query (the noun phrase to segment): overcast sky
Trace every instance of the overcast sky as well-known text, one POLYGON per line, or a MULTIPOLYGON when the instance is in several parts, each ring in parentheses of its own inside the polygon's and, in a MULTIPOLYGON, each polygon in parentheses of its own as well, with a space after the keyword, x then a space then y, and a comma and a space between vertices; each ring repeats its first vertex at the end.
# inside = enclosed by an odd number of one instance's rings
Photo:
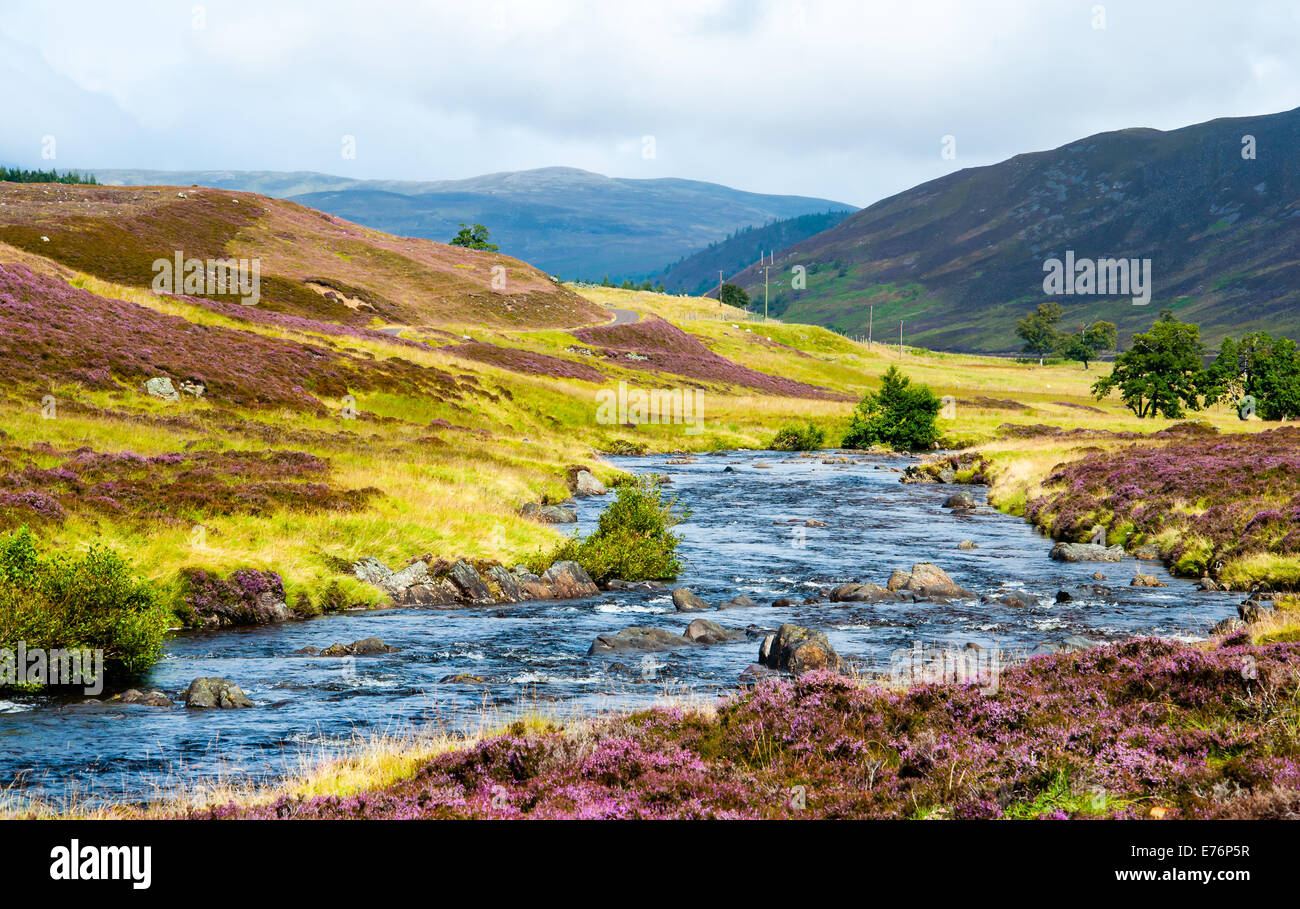
POLYGON ((1020 152, 1050 148, 1098 131, 1134 126, 1172 128, 1219 117, 1275 112, 1300 105, 1300 5, 1293 0, 1111 0, 834 2, 814 0, 570 0, 366 2, 135 2, 6 0, 0 23, 0 162, 43 167, 312 170, 357 177, 432 180, 554 165, 579 167, 615 176, 692 178, 763 192, 813 195, 863 205, 959 167, 992 163, 1020 152), (944 136, 954 136, 956 159, 942 158, 944 136), (54 160, 42 159, 44 137, 54 136, 54 160), (344 136, 355 136, 355 158, 344 157, 344 136))

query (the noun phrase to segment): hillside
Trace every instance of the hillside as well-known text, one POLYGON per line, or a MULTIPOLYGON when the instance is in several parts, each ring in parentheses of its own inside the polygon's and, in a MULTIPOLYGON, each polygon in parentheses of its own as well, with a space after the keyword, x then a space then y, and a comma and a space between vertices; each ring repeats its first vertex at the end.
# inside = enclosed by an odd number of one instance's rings
POLYGON ((836 226, 852 213, 848 210, 833 210, 821 213, 802 215, 772 222, 765 225, 743 228, 722 241, 711 243, 708 247, 682 259, 652 276, 650 280, 671 292, 685 292, 695 295, 717 290, 719 273, 727 278, 757 261, 761 255, 782 249, 836 226))
MULTIPOLYGON (((1300 142, 1300 109, 1271 115, 1217 120, 1176 130, 1131 129, 1095 135, 1046 152, 1021 155, 992 166, 965 169, 878 202, 835 227, 777 254, 775 274, 803 264, 808 268, 807 290, 773 287, 773 314, 865 334, 869 305, 875 304, 875 329, 893 331, 903 318, 907 341, 934 348, 992 352, 1018 350, 1015 321, 1043 301, 1044 261, 1072 250, 1080 258, 1151 258, 1153 291, 1149 305, 1136 307, 1129 296, 1059 296, 1069 325, 1103 318, 1118 323, 1122 338, 1147 327, 1165 306, 1200 324, 1212 344, 1226 334, 1261 328, 1300 335, 1300 176, 1293 164, 1300 142), (1254 136, 1256 158, 1243 159, 1243 136, 1254 136)), ((736 279, 752 293, 761 288, 762 273, 751 266, 736 279)))
POLYGON ((830 209, 849 209, 853 206, 822 199, 745 192, 716 184, 689 180, 613 178, 573 168, 555 167, 453 180, 421 182, 353 179, 310 173, 239 172, 223 171, 179 172, 104 170, 95 172, 102 183, 129 185, 194 184, 278 195, 385 232, 447 242, 462 222, 485 224, 502 251, 555 275, 571 279, 600 280, 602 276, 643 279, 670 262, 693 253, 743 227, 830 209))

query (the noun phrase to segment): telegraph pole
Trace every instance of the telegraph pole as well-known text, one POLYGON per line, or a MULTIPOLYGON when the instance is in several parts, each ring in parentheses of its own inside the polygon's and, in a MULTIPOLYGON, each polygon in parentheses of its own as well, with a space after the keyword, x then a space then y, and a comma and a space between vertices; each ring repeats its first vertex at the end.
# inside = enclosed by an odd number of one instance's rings
POLYGON ((773 254, 769 254, 768 262, 764 266, 765 285, 764 294, 764 323, 768 318, 768 307, 769 291, 768 287, 769 277, 769 271, 773 254))
POLYGON ((903 320, 900 320, 899 337, 899 352, 900 360, 903 356, 903 320))
POLYGON ((721 269, 719 272, 719 279, 718 298, 720 305, 722 304, 721 295, 723 283, 723 273, 721 269))
POLYGON ((869 305, 869 323, 868 346, 872 346, 873 323, 874 311, 874 305, 869 305))

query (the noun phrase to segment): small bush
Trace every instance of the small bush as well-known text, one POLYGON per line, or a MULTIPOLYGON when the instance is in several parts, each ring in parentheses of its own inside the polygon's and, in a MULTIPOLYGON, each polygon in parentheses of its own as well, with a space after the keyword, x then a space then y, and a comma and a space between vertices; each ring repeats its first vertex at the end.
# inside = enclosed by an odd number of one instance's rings
POLYGON ((825 441, 825 431, 809 422, 805 428, 794 424, 783 427, 775 435, 769 446, 772 450, 789 451, 807 451, 819 449, 825 441))
POLYGON ((112 550, 94 546, 78 557, 42 555, 30 530, 23 528, 0 539, 0 647, 13 650, 20 640, 29 648, 103 650, 106 666, 138 676, 161 657, 163 637, 171 622, 152 584, 132 574, 126 562, 112 550))
POLYGON ((616 491, 617 498, 600 516, 596 530, 585 538, 576 535, 567 539, 548 555, 536 560, 532 566, 536 571, 556 561, 566 560, 577 561, 597 583, 616 578, 627 580, 668 579, 676 577, 681 566, 675 552, 680 539, 670 529, 690 516, 688 511, 678 509, 675 497, 666 498, 660 486, 650 477, 637 477, 634 482, 622 484, 616 491))
POLYGON ((848 430, 842 443, 845 448, 866 448, 875 445, 885 445, 897 450, 913 451, 931 448, 939 437, 936 421, 942 402, 928 386, 915 384, 892 365, 883 377, 880 391, 866 394, 855 410, 848 430))

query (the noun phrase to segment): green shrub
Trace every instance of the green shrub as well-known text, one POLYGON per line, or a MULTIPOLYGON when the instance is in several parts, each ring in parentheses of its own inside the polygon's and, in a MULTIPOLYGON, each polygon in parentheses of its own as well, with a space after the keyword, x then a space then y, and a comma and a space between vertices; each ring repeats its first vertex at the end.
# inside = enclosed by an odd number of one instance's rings
POLYGON ((95 545, 79 556, 42 556, 29 529, 23 528, 0 539, 0 647, 13 650, 20 640, 30 649, 101 649, 106 665, 137 675, 152 666, 161 657, 163 637, 171 621, 153 586, 132 574, 127 563, 115 552, 95 545))
POLYGON ((928 386, 914 383, 893 365, 883 376, 880 392, 868 392, 854 411, 849 428, 842 443, 845 448, 865 448, 874 445, 885 445, 897 450, 918 450, 931 448, 939 437, 936 421, 942 402, 928 386))
POLYGON ((774 437, 769 446, 772 450, 789 451, 806 451, 815 450, 821 447, 825 440, 825 431, 809 422, 805 428, 792 424, 781 428, 774 437))
POLYGON ((669 579, 676 577, 682 567, 675 553, 681 539, 670 530, 689 516, 689 512, 678 508, 675 497, 666 497, 654 478, 642 476, 617 488, 615 501, 602 512, 595 531, 585 538, 575 535, 565 540, 548 555, 540 555, 530 567, 539 571, 556 561, 569 560, 577 562, 597 583, 619 578, 626 580, 669 579))

